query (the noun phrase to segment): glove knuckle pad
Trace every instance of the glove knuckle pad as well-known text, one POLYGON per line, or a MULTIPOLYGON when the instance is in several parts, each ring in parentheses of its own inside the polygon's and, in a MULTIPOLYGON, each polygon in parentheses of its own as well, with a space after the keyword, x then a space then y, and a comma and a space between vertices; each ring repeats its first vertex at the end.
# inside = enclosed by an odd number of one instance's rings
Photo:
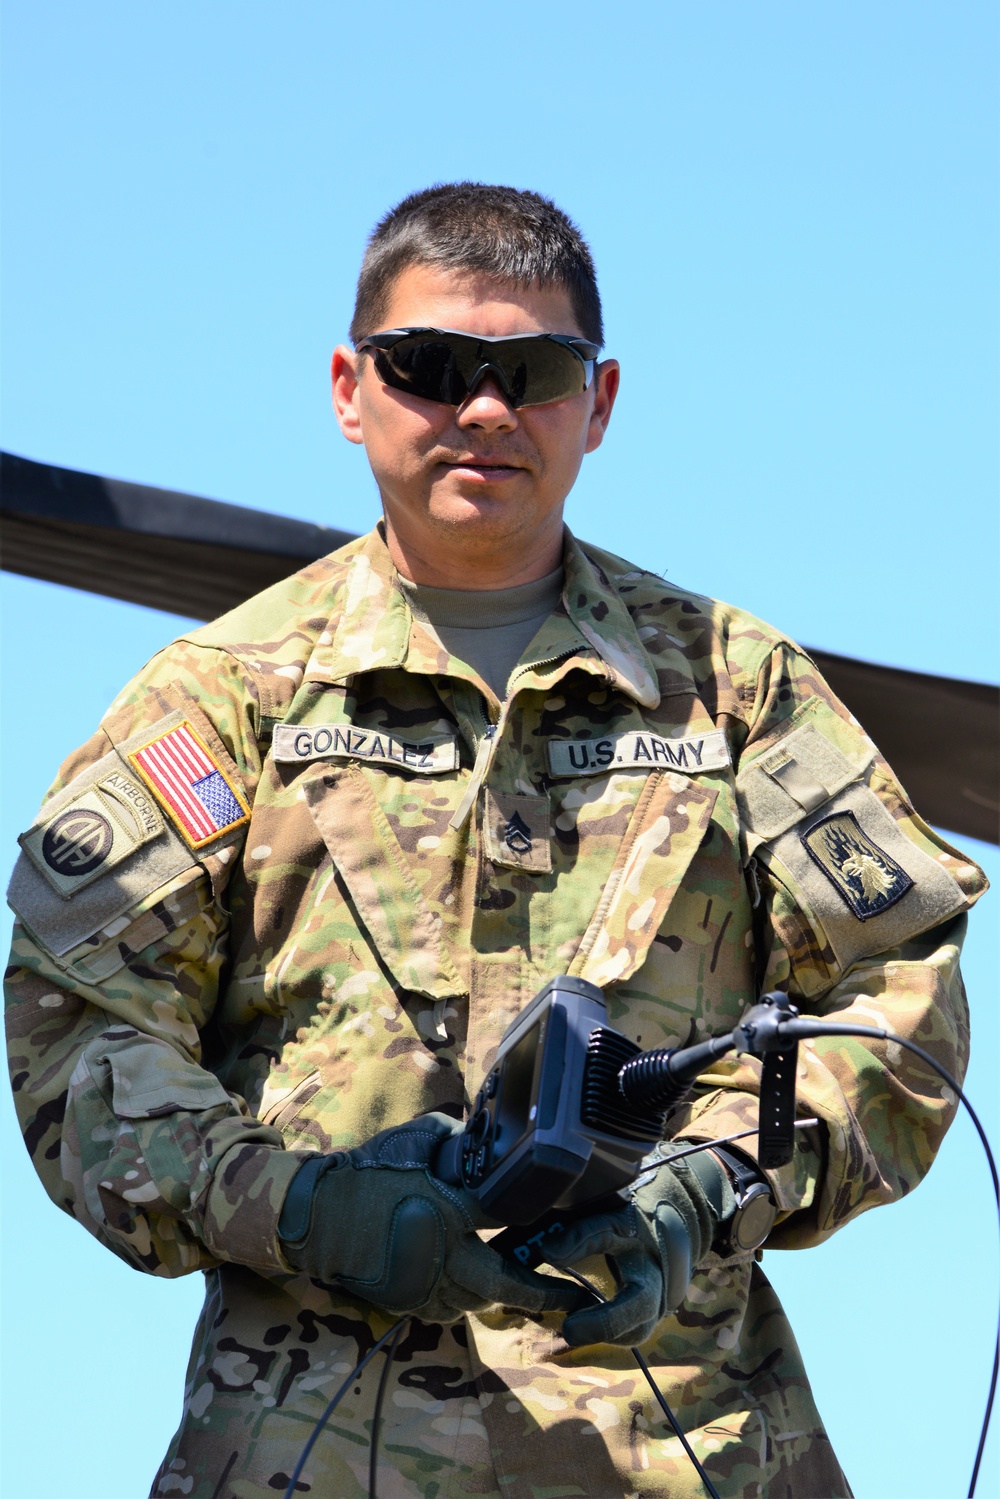
POLYGON ((444 1225, 433 1203, 420 1196, 407 1196, 398 1203, 390 1221, 382 1263, 377 1278, 350 1277, 350 1286, 368 1299, 391 1310, 416 1310, 428 1301, 440 1276, 443 1257, 444 1225))

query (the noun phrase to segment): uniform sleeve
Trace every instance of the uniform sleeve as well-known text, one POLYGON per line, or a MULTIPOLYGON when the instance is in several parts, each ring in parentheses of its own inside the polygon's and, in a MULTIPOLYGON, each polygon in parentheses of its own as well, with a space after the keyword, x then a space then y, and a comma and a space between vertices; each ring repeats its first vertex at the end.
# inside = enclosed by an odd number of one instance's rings
POLYGON ((260 769, 257 736, 258 697, 252 677, 227 654, 181 642, 155 659, 113 705, 97 734, 66 762, 33 827, 20 839, 22 850, 8 896, 18 916, 5 986, 9 1057, 15 1101, 28 1151, 50 1197, 118 1255, 146 1272, 172 1277, 230 1259, 261 1270, 286 1269, 277 1252, 275 1226, 286 1188, 302 1157, 282 1151, 279 1132, 261 1125, 203 1064, 200 1034, 212 1016, 227 950, 226 894, 260 769), (184 801, 193 784, 200 795, 198 803, 184 801))
MULTIPOLYGON (((740 759, 736 783, 750 882, 759 897, 755 916, 761 991, 784 990, 807 1015, 883 1028, 922 1046, 961 1083, 969 1055, 968 1009, 958 962, 969 908, 987 887, 982 871, 922 822, 876 748, 801 652, 785 643, 774 650, 758 674, 750 731, 740 759)), ((928 1170, 957 1107, 957 1098, 936 1073, 898 1043, 835 1036, 799 1043, 797 1115, 820 1120, 818 1127, 799 1131, 793 1163, 769 1174, 782 1213, 768 1243, 775 1247, 802 1247, 821 1241, 857 1214, 907 1194, 928 1170)), ((699 1081, 706 1087, 678 1133, 694 1139, 716 1138, 757 1126, 760 1063, 747 1057, 722 1061, 699 1081)), ((753 1138, 739 1145, 754 1154, 753 1138)))

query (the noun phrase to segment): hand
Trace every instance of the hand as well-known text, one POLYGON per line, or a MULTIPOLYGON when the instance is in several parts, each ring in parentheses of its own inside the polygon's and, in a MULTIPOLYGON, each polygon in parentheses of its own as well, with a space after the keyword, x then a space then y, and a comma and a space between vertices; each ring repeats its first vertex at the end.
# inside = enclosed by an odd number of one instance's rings
POLYGON ((629 1347, 648 1340, 661 1319, 682 1304, 692 1275, 710 1249, 718 1227, 735 1209, 735 1199, 726 1169, 706 1150, 669 1165, 669 1147, 661 1146, 643 1161, 644 1171, 631 1186, 622 1207, 583 1218, 546 1240, 546 1258, 554 1267, 572 1265, 594 1254, 609 1254, 620 1290, 613 1298, 596 1306, 590 1304, 566 1317, 562 1333, 571 1347, 601 1342, 629 1347))
POLYGON ((385 1130, 355 1150, 310 1159, 291 1184, 278 1226, 283 1255, 294 1268, 395 1314, 417 1314, 425 1321, 452 1322, 465 1313, 500 1303, 531 1313, 572 1310, 586 1299, 578 1285, 509 1264, 477 1236, 475 1228, 496 1225, 483 1217, 471 1195, 436 1179, 430 1170, 441 1144, 463 1127, 442 1114, 428 1114, 403 1126, 385 1130))

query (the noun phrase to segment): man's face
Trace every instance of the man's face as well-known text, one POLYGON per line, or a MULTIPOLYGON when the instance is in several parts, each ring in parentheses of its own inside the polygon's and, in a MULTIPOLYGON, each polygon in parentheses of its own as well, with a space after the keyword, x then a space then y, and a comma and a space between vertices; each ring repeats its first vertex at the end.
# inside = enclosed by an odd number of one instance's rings
MULTIPOLYGON (((502 586, 495 578, 539 576, 559 564, 563 505, 585 454, 601 444, 619 380, 616 361, 602 362, 588 391, 544 405, 513 410, 492 378, 484 380, 459 408, 410 395, 382 384, 370 356, 361 359, 342 345, 333 358, 334 403, 344 436, 364 445, 382 497, 391 549, 397 566, 408 576, 453 587, 502 586), (459 581, 442 581, 457 569, 459 581)), ((410 326, 437 326, 490 336, 545 332, 583 335, 574 317, 567 292, 562 287, 523 287, 478 274, 450 272, 419 265, 406 268, 397 278, 385 317, 378 330, 410 326)))

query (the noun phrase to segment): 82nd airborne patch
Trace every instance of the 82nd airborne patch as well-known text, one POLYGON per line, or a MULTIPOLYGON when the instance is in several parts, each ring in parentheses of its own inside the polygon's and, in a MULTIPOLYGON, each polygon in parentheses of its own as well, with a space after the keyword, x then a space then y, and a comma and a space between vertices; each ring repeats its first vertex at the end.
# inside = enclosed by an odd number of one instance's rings
POLYGON ((145 786, 119 768, 86 787, 55 815, 44 816, 18 840, 31 862, 63 899, 70 899, 80 890, 115 867, 163 830, 164 822, 145 786))
POLYGON ((913 886, 914 882, 902 867, 872 840, 863 830, 853 812, 843 811, 821 819, 799 836, 810 857, 823 872, 858 919, 863 921, 880 914, 900 900, 913 886))

